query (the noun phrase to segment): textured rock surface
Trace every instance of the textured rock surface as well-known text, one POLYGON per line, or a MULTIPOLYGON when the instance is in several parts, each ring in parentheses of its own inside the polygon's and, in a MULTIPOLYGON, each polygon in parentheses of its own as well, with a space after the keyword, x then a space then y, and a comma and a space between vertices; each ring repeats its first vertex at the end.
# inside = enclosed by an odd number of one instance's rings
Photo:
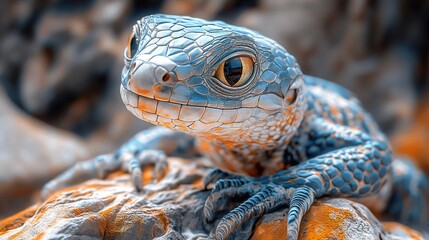
POLYGON ((69 133, 55 129, 43 123, 35 121, 15 108, 8 100, 0 88, 0 167, 1 171, 0 178, 0 217, 11 214, 28 205, 32 200, 29 196, 41 187, 43 183, 57 174, 65 168, 71 166, 75 161, 84 159, 89 157, 87 147, 75 136, 69 133))
MULTIPOLYGON (((147 239, 172 237, 170 239, 206 239, 216 223, 205 223, 202 213, 204 202, 210 192, 202 190, 202 184, 201 179, 208 169, 203 160, 191 161, 170 158, 168 171, 162 180, 157 183, 151 183, 151 169, 145 169, 143 180, 146 184, 146 192, 137 194, 128 180, 129 175, 117 173, 113 174, 106 180, 92 180, 77 186, 62 190, 52 195, 47 201, 8 218, 0 222, 0 238, 14 239, 31 239, 36 238, 47 239, 60 238, 99 239, 147 239)), ((317 202, 306 215, 301 226, 300 239, 388 239, 398 236, 422 239, 418 233, 399 224, 389 223, 388 228, 384 228, 378 220, 362 205, 343 199, 324 199, 317 202)), ((252 219, 232 235, 230 239, 283 239, 286 231, 286 223, 287 209, 280 209, 279 211, 265 215, 261 220, 252 219)), ((224 207, 231 207, 233 203, 229 203, 224 207)))

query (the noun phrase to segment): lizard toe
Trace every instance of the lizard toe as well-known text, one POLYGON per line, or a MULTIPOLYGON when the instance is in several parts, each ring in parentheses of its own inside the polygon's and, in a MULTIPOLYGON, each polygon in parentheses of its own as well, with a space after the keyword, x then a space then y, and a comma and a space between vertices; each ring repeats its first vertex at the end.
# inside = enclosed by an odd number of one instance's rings
POLYGON ((287 235, 289 240, 297 240, 298 238, 300 224, 302 219, 304 215, 309 209, 313 203, 315 198, 315 191, 311 188, 306 186, 295 189, 288 189, 288 196, 291 196, 290 200, 288 216, 287 227, 287 235))
POLYGON ((153 171, 152 172, 153 176, 153 180, 157 181, 165 175, 165 172, 168 165, 167 158, 166 154, 162 151, 156 150, 145 150, 137 154, 136 158, 138 159, 140 167, 144 167, 148 165, 154 165, 153 171))
POLYGON ((44 201, 49 195, 58 190, 80 183, 93 178, 104 178, 107 174, 120 168, 120 162, 115 158, 113 154, 104 154, 106 155, 101 155, 93 159, 88 160, 77 163, 44 185, 41 192, 41 197, 44 201))
POLYGON ((216 184, 212 191, 210 195, 207 199, 204 206, 204 215, 207 221, 212 221, 217 211, 221 210, 220 207, 226 207, 222 200, 236 198, 240 198, 244 196, 249 196, 255 193, 259 189, 257 185, 250 183, 249 184, 250 180, 246 179, 220 179, 216 184))
POLYGON ((130 173, 131 180, 137 192, 139 192, 143 191, 142 174, 142 172, 140 168, 133 168, 130 173))
POLYGON ((251 197, 237 207, 231 211, 221 219, 213 233, 213 238, 217 240, 225 239, 235 230, 251 218, 254 217, 259 217, 273 209, 280 206, 285 204, 284 199, 288 192, 282 187, 278 185, 272 184, 266 184, 268 185, 261 186, 257 192, 251 197))
POLYGON ((205 175, 203 179, 203 183, 204 189, 207 189, 208 186, 213 183, 217 183, 219 180, 224 179, 238 179, 243 177, 243 176, 230 173, 227 172, 219 169, 212 169, 205 175))
POLYGON ((156 150, 143 150, 145 151, 138 152, 134 154, 125 152, 120 157, 123 170, 131 174, 131 180, 133 184, 137 191, 143 191, 142 172, 141 168, 150 165, 154 165, 152 172, 152 177, 154 181, 158 181, 161 177, 165 175, 165 172, 168 165, 166 156, 164 152, 156 150))

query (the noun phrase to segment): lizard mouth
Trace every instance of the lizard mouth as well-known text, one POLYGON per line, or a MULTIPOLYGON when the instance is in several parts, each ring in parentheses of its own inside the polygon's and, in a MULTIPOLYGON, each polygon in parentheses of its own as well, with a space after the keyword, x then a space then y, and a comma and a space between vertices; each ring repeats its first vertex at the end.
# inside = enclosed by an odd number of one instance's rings
MULTIPOLYGON (((158 100, 139 95, 121 85, 120 91, 121 93, 121 97, 128 110, 137 117, 152 124, 187 132, 206 132, 219 127, 227 122, 232 123, 234 119, 231 118, 220 121, 224 111, 220 109, 198 106, 193 106, 158 100)), ((238 111, 236 108, 229 111, 238 111)))
MULTIPOLYGON (((283 119, 283 115, 279 112, 276 116, 272 116, 271 124, 267 123, 270 115, 263 110, 256 107, 244 107, 236 109, 222 109, 209 107, 188 105, 159 100, 140 95, 132 91, 121 85, 120 91, 122 99, 128 110, 137 117, 152 124, 187 133, 188 134, 228 144, 228 146, 245 146, 258 141, 263 143, 263 147, 268 149, 278 145, 283 132, 286 125, 291 125, 293 120, 283 119)), ((294 120, 294 115, 290 117, 294 120)))

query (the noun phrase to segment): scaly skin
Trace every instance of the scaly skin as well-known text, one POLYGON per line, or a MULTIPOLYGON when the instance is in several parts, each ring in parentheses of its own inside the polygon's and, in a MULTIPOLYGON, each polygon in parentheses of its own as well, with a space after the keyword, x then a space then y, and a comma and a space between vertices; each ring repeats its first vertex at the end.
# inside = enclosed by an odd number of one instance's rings
MULTIPOLYGON (((127 108, 135 115, 143 120, 165 128, 156 128, 142 132, 116 152, 75 166, 46 185, 44 195, 54 190, 96 176, 101 177, 121 166, 130 173, 137 189, 142 189, 140 168, 149 163, 156 163, 156 174, 164 171, 166 155, 184 156, 199 153, 206 155, 222 170, 214 170, 204 180, 206 188, 210 183, 215 183, 212 193, 206 202, 204 214, 209 221, 214 220, 220 198, 250 197, 246 201, 224 216, 212 233, 214 239, 224 239, 250 217, 258 217, 279 206, 289 206, 287 233, 289 239, 297 239, 300 221, 315 199, 324 196, 353 198, 362 201, 371 207, 385 209, 393 186, 392 155, 387 140, 370 117, 351 93, 337 85, 317 78, 303 75, 294 57, 274 41, 248 29, 233 26, 220 22, 210 22, 194 18, 162 15, 152 15, 144 18, 136 24, 125 54, 125 66, 122 73, 121 96, 127 108), (230 86, 215 77, 222 63, 236 56, 245 56, 251 60, 250 68, 244 69, 250 75, 240 86, 230 86)), ((405 220, 413 221, 423 215, 404 207, 401 213, 405 220)), ((416 193, 407 199, 407 203, 420 204, 414 209, 420 209, 424 206, 422 197, 416 193)), ((421 186, 415 186, 418 191, 424 189, 427 180, 420 176, 421 186)))

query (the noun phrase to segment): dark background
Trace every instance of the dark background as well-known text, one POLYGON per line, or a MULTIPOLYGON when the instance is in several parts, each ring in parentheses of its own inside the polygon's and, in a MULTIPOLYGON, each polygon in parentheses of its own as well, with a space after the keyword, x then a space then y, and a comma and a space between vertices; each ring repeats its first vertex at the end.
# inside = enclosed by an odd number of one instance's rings
POLYGON ((173 1, 65 0, 2 0, 0 4, 0 182, 0 217, 14 212, 36 199, 38 190, 43 183, 74 162, 92 157, 100 153, 112 151, 127 139, 148 125, 135 118, 125 110, 119 96, 120 73, 123 63, 123 52, 133 24, 143 16, 155 13, 189 15, 210 20, 216 19, 251 28, 278 41, 298 59, 304 73, 321 77, 337 82, 353 91, 391 139, 396 153, 412 156, 427 171, 429 163, 429 1, 405 0, 369 0, 355 1, 327 0, 258 0, 245 1, 233 0, 177 0, 173 1))

